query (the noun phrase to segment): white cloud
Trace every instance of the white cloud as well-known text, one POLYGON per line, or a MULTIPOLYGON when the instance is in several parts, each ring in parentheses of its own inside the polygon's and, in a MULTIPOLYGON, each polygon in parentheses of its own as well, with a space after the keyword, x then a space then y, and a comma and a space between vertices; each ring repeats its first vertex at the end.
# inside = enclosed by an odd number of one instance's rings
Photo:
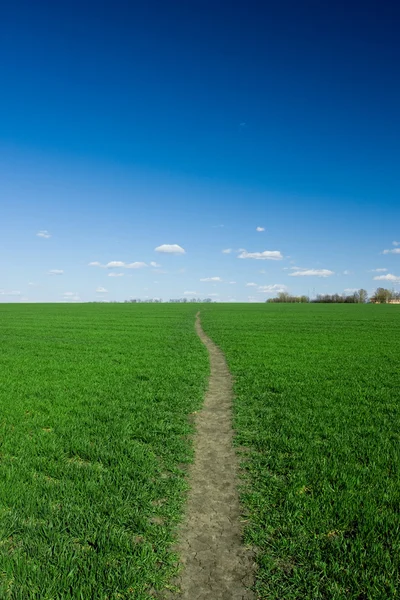
POLYGON ((235 284, 238 282, 234 281, 230 281, 229 284, 235 284))
POLYGON ((10 291, 0 290, 0 295, 9 296, 20 296, 22 292, 14 290, 10 291))
POLYGON ((253 282, 249 282, 251 283, 246 283, 245 287, 257 287, 257 284, 253 282))
POLYGON ((242 259, 246 259, 269 260, 281 260, 283 257, 280 251, 270 251, 266 250, 262 252, 256 252, 250 253, 244 250, 238 256, 238 258, 242 259))
POLYGON ((160 268, 161 266, 161 265, 154 261, 151 261, 150 264, 151 267, 156 268, 160 268))
POLYGON ((326 269, 308 269, 304 270, 296 271, 294 272, 289 274, 289 276, 297 277, 298 276, 311 276, 324 277, 328 277, 334 274, 334 272, 330 270, 326 269))
POLYGON ((375 276, 374 279, 374 280, 385 281, 389 281, 397 283, 400 283, 400 277, 389 273, 389 274, 379 276, 375 276))
POLYGON ((36 282, 28 282, 28 286, 30 286, 34 287, 38 285, 36 282))
POLYGON ((357 288, 345 288, 344 291, 344 293, 350 294, 354 293, 358 291, 357 288))
POLYGON ((209 277, 207 278, 201 278, 200 281, 205 282, 222 282, 222 279, 219 277, 209 277))
POLYGON ((256 231, 258 232, 262 232, 266 230, 265 229, 264 227, 257 226, 259 227, 256 227, 256 231))
POLYGON ((394 241, 391 243, 395 246, 400 246, 400 241, 394 241))
POLYGON ((220 295, 217 293, 211 293, 206 295, 208 297, 217 297, 220 295))
POLYGON ((109 261, 105 266, 105 268, 121 268, 126 266, 124 262, 122 261, 109 261))
POLYGON ((194 291, 186 291, 185 290, 184 295, 198 295, 198 292, 194 291))
POLYGON ((136 262, 125 264, 123 266, 128 269, 138 269, 142 268, 147 267, 147 264, 143 262, 137 261, 136 262))
POLYGON ((35 235, 42 238, 46 238, 46 239, 51 237, 51 234, 46 230, 41 230, 35 235))
POLYGON ((232 249, 230 248, 226 248, 228 249, 224 249, 223 248, 222 253, 226 254, 230 254, 232 251, 232 249))
POLYGON ((155 248, 155 251, 160 253, 179 254, 185 254, 185 250, 180 246, 177 244, 164 244, 155 248))
POLYGON ((97 261, 93 262, 90 262, 88 266, 92 266, 97 267, 110 269, 119 268, 135 269, 140 268, 147 267, 146 263, 138 261, 130 263, 126 263, 122 261, 111 261, 104 265, 97 261))
POLYGON ((50 275, 60 275, 64 274, 64 272, 63 270, 55 269, 51 269, 53 270, 49 270, 48 273, 50 275))
POLYGON ((343 273, 345 275, 350 275, 353 273, 349 270, 344 270, 343 273))
POLYGON ((400 254, 400 248, 395 248, 391 249, 385 249, 383 252, 383 254, 400 254))
POLYGON ((124 276, 124 273, 119 273, 112 272, 108 273, 108 276, 111 277, 119 277, 124 276))
POLYGON ((276 293, 285 292, 289 289, 283 284, 275 284, 271 285, 267 285, 259 286, 258 289, 258 293, 271 294, 276 293))
POLYGON ((64 296, 64 301, 70 301, 77 302, 81 301, 81 299, 79 295, 75 292, 66 292, 62 295, 64 296))
POLYGON ((389 269, 385 268, 379 268, 375 269, 372 269, 371 272, 385 272, 389 269))
POLYGON ((108 293, 108 290, 103 287, 99 286, 96 290, 97 293, 108 293))

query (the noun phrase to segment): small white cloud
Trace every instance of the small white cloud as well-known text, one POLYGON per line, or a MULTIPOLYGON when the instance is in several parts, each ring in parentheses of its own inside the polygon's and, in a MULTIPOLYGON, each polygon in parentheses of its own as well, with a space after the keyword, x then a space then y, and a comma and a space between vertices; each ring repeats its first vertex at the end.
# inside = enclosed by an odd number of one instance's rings
POLYGON ((235 284, 238 282, 234 281, 230 281, 229 284, 235 284))
POLYGON ((160 268, 161 266, 161 265, 154 261, 151 261, 150 264, 151 267, 156 268, 160 268))
POLYGON ((103 287, 99 286, 96 290, 97 293, 108 293, 108 290, 103 287))
POLYGON ((274 284, 272 285, 267 285, 259 286, 258 289, 258 293, 271 294, 285 292, 289 289, 283 284, 274 284))
POLYGON ((206 295, 208 296, 206 297, 217 297, 220 295, 217 293, 211 293, 206 295))
POLYGON ((400 277, 389 273, 389 274, 378 276, 376 276, 375 275, 374 280, 383 281, 390 281, 394 283, 399 283, 400 281, 400 277))
POLYGON ((389 269, 385 268, 379 268, 375 269, 372 269, 371 272, 385 272, 389 269))
POLYGON ((186 291, 185 290, 184 295, 198 295, 198 292, 194 291, 186 291))
POLYGON ((395 248, 391 249, 385 249, 383 252, 383 254, 400 254, 400 248, 395 248))
POLYGON ((394 241, 391 243, 395 246, 400 246, 400 241, 394 241))
POLYGON ((112 272, 108 273, 108 276, 111 277, 120 277, 124 276, 124 273, 119 273, 112 272))
POLYGON ((222 279, 219 277, 209 277, 207 278, 201 278, 200 281, 203 282, 222 282, 222 279))
POLYGON ((124 267, 128 269, 138 269, 142 268, 147 267, 147 264, 143 262, 139 261, 135 261, 137 262, 127 263, 129 264, 124 264, 124 267))
POLYGON ((81 301, 81 299, 79 295, 75 292, 66 292, 63 294, 64 300, 65 301, 77 302, 81 301))
POLYGON ((48 273, 50 275, 63 275, 65 271, 57 269, 51 269, 53 270, 49 270, 48 273))
POLYGON ((226 254, 230 254, 232 251, 232 249, 230 248, 226 248, 228 249, 224 249, 223 248, 222 253, 226 254))
POLYGON ((357 288, 345 288, 343 293, 350 294, 354 293, 358 291, 357 288))
POLYGON ((269 260, 279 260, 284 259, 280 251, 270 251, 266 250, 262 252, 253 252, 251 253, 244 250, 238 255, 238 258, 243 259, 269 260))
POLYGON ((42 238, 46 238, 46 239, 51 237, 51 234, 46 230, 41 230, 35 235, 42 238))
POLYGON ((349 270, 344 270, 343 273, 345 275, 350 275, 353 273, 349 270))
POLYGON ((155 251, 160 253, 177 254, 185 254, 185 250, 180 246, 177 244, 164 244, 155 248, 155 251))
POLYGON ((104 266, 107 268, 121 268, 126 266, 124 262, 122 261, 110 261, 104 266))
POLYGON ((324 277, 328 277, 334 274, 334 272, 330 270, 326 269, 309 269, 305 270, 302 270, 293 272, 288 275, 291 276, 296 277, 301 276, 311 276, 324 277))
POLYGON ((258 232, 262 232, 266 230, 265 229, 264 227, 257 226, 259 227, 256 227, 256 231, 258 232))
POLYGON ((245 287, 257 287, 257 284, 253 282, 248 282, 250 283, 246 283, 245 287))
POLYGON ((28 282, 28 286, 35 287, 38 285, 36 282, 28 282))
POLYGON ((16 290, 9 291, 1 290, 0 291, 0 295, 8 296, 13 297, 13 296, 16 297, 21 296, 21 292, 16 290))
POLYGON ((91 266, 110 269, 119 268, 135 269, 140 268, 147 267, 146 263, 138 261, 130 263, 126 263, 123 261, 111 261, 104 265, 97 261, 89 263, 89 266, 91 266))

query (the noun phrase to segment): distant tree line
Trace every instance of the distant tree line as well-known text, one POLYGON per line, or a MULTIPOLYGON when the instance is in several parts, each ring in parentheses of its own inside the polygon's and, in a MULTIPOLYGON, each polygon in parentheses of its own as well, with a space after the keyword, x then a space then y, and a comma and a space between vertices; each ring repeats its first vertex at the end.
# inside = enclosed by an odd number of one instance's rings
POLYGON ((391 301, 400 301, 400 293, 393 290, 389 290, 385 288, 379 287, 375 291, 371 298, 371 302, 380 303, 387 303, 391 301))
POLYGON ((280 292, 277 297, 268 299, 265 301, 268 303, 306 303, 310 302, 310 298, 309 297, 305 295, 299 296, 293 296, 286 292, 280 292))
POLYGON ((368 302, 368 292, 364 289, 360 289, 350 294, 337 294, 339 293, 331 294, 326 294, 322 295, 320 294, 311 302, 320 303, 364 303, 368 302))
POLYGON ((363 304, 369 301, 373 303, 387 303, 391 301, 400 301, 400 292, 379 287, 376 290, 369 300, 366 289, 360 289, 350 294, 320 294, 315 297, 317 298, 311 299, 307 295, 295 296, 285 292, 281 292, 274 298, 266 300, 267 303, 361 303, 363 304))

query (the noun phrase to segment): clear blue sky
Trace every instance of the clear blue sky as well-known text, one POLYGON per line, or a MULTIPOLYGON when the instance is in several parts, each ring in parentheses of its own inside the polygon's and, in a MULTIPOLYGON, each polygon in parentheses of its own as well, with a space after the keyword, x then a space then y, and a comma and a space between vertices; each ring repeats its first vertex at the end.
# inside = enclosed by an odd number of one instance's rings
POLYGON ((2 4, 0 15, 1 90, 0 97, 0 185, 2 258, 0 272, 0 301, 121 300, 136 297, 210 296, 223 301, 265 300, 281 288, 296 293, 342 292, 352 288, 397 287, 400 282, 400 239, 400 3, 390 2, 322 2, 318 1, 244 2, 207 0, 126 2, 17 1, 2 4))

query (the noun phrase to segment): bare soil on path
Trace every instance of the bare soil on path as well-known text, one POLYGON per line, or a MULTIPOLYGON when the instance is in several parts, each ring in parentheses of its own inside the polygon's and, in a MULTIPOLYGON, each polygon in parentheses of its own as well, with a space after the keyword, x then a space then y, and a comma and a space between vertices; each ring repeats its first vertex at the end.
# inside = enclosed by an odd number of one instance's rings
POLYGON ((242 539, 241 514, 237 486, 238 459, 232 444, 233 435, 232 424, 232 380, 223 354, 203 332, 198 313, 196 319, 196 331, 209 352, 211 370, 208 389, 203 408, 196 416, 196 435, 194 439, 195 461, 189 472, 190 489, 184 522, 181 528, 177 550, 181 556, 182 571, 176 584, 182 591, 173 597, 183 600, 252 600, 256 597, 250 589, 254 581, 254 556, 252 550, 244 546, 242 539))

